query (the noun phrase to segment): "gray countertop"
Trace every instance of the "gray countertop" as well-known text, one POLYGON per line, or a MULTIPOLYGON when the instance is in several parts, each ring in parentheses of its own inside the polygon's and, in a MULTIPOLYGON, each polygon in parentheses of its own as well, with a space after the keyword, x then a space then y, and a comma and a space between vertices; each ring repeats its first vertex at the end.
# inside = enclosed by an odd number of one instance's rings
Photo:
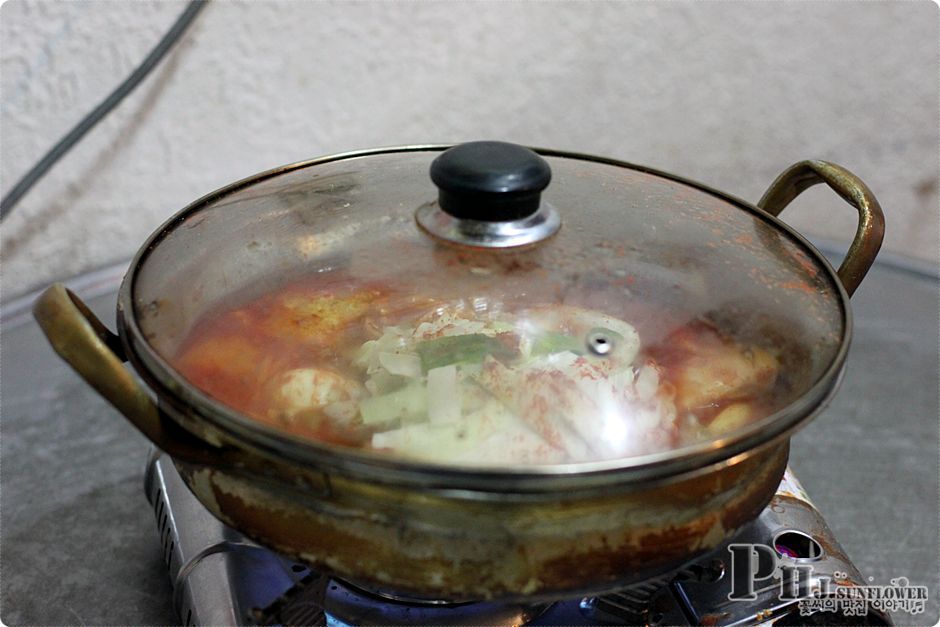
MULTIPOLYGON (((167 574, 163 564, 155 521, 143 494, 142 477, 148 445, 146 440, 53 354, 20 302, 3 308, 0 396, 0 616, 4 624, 176 624, 167 574)), ((879 262, 854 297, 855 335, 842 388, 835 400, 814 422, 794 437, 790 464, 859 570, 880 585, 902 575, 915 585, 927 585, 930 596, 927 613, 908 620, 917 624, 935 624, 938 618, 940 537, 938 530, 940 459, 938 451, 938 281, 933 277, 879 262)), ((115 288, 122 268, 113 268, 74 283, 78 291, 105 321, 114 321, 115 288)))

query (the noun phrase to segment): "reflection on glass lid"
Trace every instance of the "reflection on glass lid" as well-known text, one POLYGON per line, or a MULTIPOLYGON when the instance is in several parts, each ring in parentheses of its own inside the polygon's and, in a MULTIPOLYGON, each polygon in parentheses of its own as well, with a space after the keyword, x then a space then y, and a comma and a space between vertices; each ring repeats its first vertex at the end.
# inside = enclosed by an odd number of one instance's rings
POLYGON ((508 466, 623 459, 714 440, 788 406, 814 384, 832 361, 843 335, 842 311, 831 279, 798 243, 759 215, 692 186, 626 167, 549 155, 553 183, 541 195, 562 215, 562 228, 550 238, 529 247, 493 250, 457 245, 430 236, 415 224, 415 212, 437 202, 427 172, 436 150, 351 157, 281 173, 214 200, 174 226, 143 262, 134 293, 141 326, 155 349, 184 379, 209 396, 263 424, 317 442, 369 450, 400 458, 463 466, 508 466))

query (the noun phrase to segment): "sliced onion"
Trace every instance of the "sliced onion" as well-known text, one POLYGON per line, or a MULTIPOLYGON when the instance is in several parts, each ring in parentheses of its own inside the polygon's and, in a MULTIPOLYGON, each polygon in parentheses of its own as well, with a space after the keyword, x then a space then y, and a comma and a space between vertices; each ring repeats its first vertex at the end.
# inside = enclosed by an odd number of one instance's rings
POLYGON ((648 364, 640 368, 635 385, 637 396, 641 399, 647 400, 652 398, 657 392, 659 385, 659 374, 656 368, 648 364))
POLYGON ((411 378, 417 378, 421 376, 421 363, 420 358, 416 355, 408 353, 399 353, 381 352, 379 355, 379 363, 391 374, 405 376, 411 378))
POLYGON ((428 415, 431 423, 438 424, 458 422, 461 417, 460 396, 457 379, 457 370, 455 364, 433 369, 428 371, 428 415))

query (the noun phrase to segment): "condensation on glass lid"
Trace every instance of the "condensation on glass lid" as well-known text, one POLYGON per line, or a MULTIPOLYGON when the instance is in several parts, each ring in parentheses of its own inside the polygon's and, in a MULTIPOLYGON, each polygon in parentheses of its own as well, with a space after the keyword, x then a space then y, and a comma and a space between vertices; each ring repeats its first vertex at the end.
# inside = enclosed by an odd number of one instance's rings
POLYGON ((664 330, 654 328, 656 316, 633 321, 579 305, 500 300, 480 297, 444 300, 379 283, 354 282, 339 274, 298 281, 256 298, 205 313, 171 361, 189 381, 219 400, 265 424, 314 441, 372 450, 401 458, 463 466, 510 466, 619 459, 667 450, 718 437, 770 413, 792 398, 796 380, 784 372, 797 350, 773 332, 754 335, 765 341, 738 340, 724 328, 721 316, 700 316, 664 330))

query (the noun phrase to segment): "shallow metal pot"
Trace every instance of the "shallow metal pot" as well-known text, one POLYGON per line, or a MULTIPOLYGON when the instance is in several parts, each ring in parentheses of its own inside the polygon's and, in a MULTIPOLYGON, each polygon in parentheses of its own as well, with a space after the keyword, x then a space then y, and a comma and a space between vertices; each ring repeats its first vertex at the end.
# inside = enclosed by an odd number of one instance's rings
MULTIPOLYGON (((701 447, 678 459, 661 459, 625 468, 609 463, 583 464, 550 472, 535 469, 509 473, 474 472, 359 456, 337 448, 286 443, 216 419, 212 408, 193 402, 188 390, 160 378, 148 362, 147 341, 135 322, 131 289, 144 250, 159 244, 160 234, 207 201, 271 175, 271 171, 215 192, 176 215, 143 246, 122 285, 118 308, 119 336, 111 333, 62 285, 53 285, 36 302, 34 314, 55 350, 152 442, 172 456, 190 489, 215 516, 262 544, 355 583, 414 597, 452 600, 546 598, 605 591, 670 570, 712 548, 757 516, 770 500, 786 467, 790 434, 820 411, 835 391, 844 366, 852 326, 848 299, 875 258, 883 235, 883 218, 877 202, 864 184, 841 166, 808 160, 791 167, 774 182, 757 207, 693 182, 646 168, 637 168, 692 186, 762 216, 804 243, 821 270, 831 275, 843 305, 846 331, 837 357, 823 379, 791 406, 791 418, 774 422, 761 430, 701 447), (774 218, 801 190, 823 181, 858 210, 860 218, 855 239, 838 274, 804 239, 774 218), (123 365, 128 360, 146 386, 123 365)), ((341 155, 284 167, 274 172, 310 167, 345 158, 341 155)), ((422 147, 373 151, 386 152, 443 149, 422 147)))

